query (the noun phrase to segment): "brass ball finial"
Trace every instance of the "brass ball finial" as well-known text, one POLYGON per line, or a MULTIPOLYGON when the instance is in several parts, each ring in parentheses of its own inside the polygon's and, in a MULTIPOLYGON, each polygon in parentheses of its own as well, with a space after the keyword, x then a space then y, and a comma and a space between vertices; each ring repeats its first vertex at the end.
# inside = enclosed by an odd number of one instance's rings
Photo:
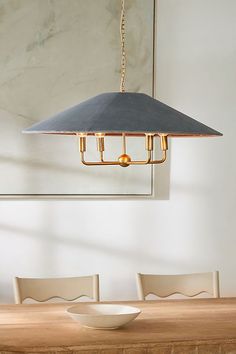
POLYGON ((118 159, 118 160, 120 164, 120 166, 124 167, 128 167, 129 166, 129 162, 131 162, 131 158, 130 156, 126 154, 122 154, 118 159))

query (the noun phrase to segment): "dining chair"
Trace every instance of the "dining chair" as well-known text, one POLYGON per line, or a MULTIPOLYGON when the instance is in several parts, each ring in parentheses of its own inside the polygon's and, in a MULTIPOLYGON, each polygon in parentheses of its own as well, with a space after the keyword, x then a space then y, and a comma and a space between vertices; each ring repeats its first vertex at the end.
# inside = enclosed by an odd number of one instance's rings
POLYGON ((188 274, 170 275, 163 275, 145 274, 137 273, 137 280, 138 294, 139 300, 145 300, 146 296, 152 294, 162 298, 164 298, 174 294, 180 294, 189 297, 193 297, 198 295, 201 293, 207 293, 211 295, 211 297, 217 298, 220 297, 219 284, 219 274, 218 270, 213 272, 201 273, 188 274))
POLYGON ((24 278, 14 277, 14 283, 15 303, 20 304, 26 299, 30 298, 39 302, 44 302, 54 298, 59 298, 68 301, 73 301, 83 296, 89 297, 94 301, 99 301, 99 276, 97 273, 96 275, 84 276, 77 277, 55 278, 24 278))

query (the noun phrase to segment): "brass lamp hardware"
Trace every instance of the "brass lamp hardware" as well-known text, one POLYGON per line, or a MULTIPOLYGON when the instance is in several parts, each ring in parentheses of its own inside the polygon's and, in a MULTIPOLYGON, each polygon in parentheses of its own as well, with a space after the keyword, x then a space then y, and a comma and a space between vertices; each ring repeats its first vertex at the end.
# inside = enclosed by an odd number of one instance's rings
POLYGON ((161 150, 164 151, 168 150, 168 144, 167 135, 161 135, 161 150))
POLYGON ((79 142, 80 152, 85 152, 86 150, 86 139, 85 135, 80 135, 79 138, 79 142))
POLYGON ((104 135, 97 133, 99 134, 95 134, 95 135, 97 139, 97 150, 100 152, 104 152, 105 148, 104 143, 104 135))
POLYGON ((79 138, 79 142, 81 157, 81 161, 84 165, 89 166, 113 165, 119 165, 122 167, 127 167, 131 165, 140 165, 155 164, 159 164, 163 163, 166 159, 167 154, 165 153, 168 149, 168 143, 166 135, 160 135, 160 141, 162 153, 162 159, 158 160, 152 160, 152 153, 154 146, 154 134, 146 134, 145 138, 147 154, 147 160, 132 160, 130 156, 126 152, 126 137, 124 133, 122 136, 122 155, 119 156, 117 161, 108 161, 104 160, 103 155, 105 148, 105 140, 104 135, 98 133, 94 135, 96 135, 98 152, 100 152, 100 161, 86 161, 85 159, 84 152, 86 152, 86 136, 77 135, 79 138))
POLYGON ((146 144, 145 143, 146 147, 146 150, 151 151, 153 151, 153 135, 151 134, 146 134, 146 138, 145 142, 146 144))

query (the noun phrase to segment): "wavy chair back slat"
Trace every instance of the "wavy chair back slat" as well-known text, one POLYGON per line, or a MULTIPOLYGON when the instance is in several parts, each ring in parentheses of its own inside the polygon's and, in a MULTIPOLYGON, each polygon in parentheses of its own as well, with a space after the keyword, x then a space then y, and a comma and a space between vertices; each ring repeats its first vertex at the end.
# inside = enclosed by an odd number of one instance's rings
POLYGON ((28 298, 35 300, 39 302, 44 302, 49 300, 53 298, 59 298, 63 299, 67 301, 72 301, 84 296, 88 297, 95 301, 99 301, 99 275, 95 275, 78 277, 56 278, 20 278, 18 277, 14 278, 14 282, 15 302, 19 304, 28 298))
POLYGON ((205 292, 206 293, 215 298, 217 298, 220 296, 219 289, 219 271, 203 273, 186 274, 180 275, 162 275, 144 274, 138 273, 137 275, 138 295, 140 300, 145 300, 146 296, 150 294, 165 298, 174 294, 181 294, 188 297, 193 297, 205 292))

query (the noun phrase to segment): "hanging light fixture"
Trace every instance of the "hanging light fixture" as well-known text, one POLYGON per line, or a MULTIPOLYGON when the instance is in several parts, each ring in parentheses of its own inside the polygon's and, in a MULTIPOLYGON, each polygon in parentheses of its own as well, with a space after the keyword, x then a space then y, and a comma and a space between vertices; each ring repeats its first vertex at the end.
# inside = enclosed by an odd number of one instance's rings
POLYGON ((101 94, 91 98, 48 119, 33 125, 22 132, 27 133, 57 134, 76 135, 79 140, 79 146, 81 157, 81 161, 85 166, 91 166, 118 165, 124 167, 135 165, 162 164, 166 159, 168 147, 168 137, 198 137, 221 136, 221 133, 193 119, 182 113, 147 95, 142 93, 125 92, 126 64, 125 39, 125 0, 121 0, 121 19, 120 24, 121 46, 121 69, 120 92, 112 92, 101 94), (134 160, 127 154, 126 147, 126 141, 127 137, 139 137, 144 136, 147 155, 145 160, 134 160), (104 159, 105 143, 106 136, 122 136, 122 154, 114 161, 108 161, 104 159), (87 136, 95 136, 99 155, 98 161, 87 161, 85 158, 87 136), (156 137, 160 137, 160 146, 162 153, 161 159, 157 160, 153 159, 154 141, 156 137))

